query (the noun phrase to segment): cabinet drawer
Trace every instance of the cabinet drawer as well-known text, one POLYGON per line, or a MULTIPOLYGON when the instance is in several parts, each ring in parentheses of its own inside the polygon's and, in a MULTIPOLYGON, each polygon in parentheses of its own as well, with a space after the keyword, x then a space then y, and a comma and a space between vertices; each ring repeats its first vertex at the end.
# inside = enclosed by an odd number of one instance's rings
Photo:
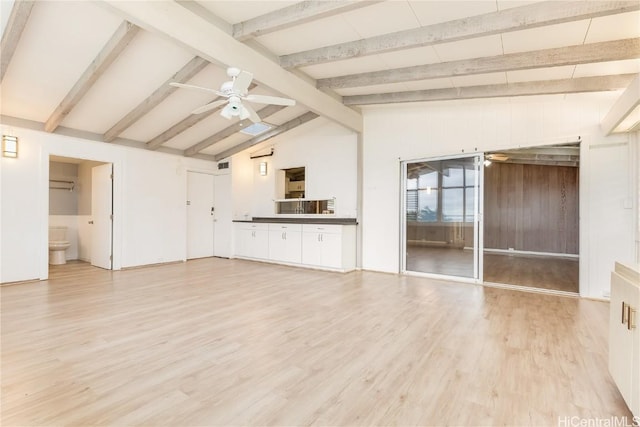
POLYGON ((263 230, 267 231, 269 228, 268 229, 268 224, 260 223, 240 223, 240 229, 251 230, 263 230))
POLYGON ((302 224, 267 224, 268 226, 269 231, 280 231, 301 232, 302 230, 302 224))
POLYGON ((302 227, 302 231, 305 232, 323 233, 332 234, 342 234, 342 225, 338 225, 330 224, 329 225, 323 224, 304 224, 302 227))

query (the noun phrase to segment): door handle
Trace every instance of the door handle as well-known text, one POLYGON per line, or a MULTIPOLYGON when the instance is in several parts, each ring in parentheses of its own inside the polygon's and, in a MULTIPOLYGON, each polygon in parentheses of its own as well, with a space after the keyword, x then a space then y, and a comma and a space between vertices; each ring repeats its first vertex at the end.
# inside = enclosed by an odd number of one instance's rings
POLYGON ((214 207, 213 207, 211 207, 211 212, 210 212, 213 217, 215 209, 214 207))
POLYGON ((631 330, 636 328, 636 324, 635 319, 636 310, 632 309, 631 305, 627 305, 627 330, 631 330))

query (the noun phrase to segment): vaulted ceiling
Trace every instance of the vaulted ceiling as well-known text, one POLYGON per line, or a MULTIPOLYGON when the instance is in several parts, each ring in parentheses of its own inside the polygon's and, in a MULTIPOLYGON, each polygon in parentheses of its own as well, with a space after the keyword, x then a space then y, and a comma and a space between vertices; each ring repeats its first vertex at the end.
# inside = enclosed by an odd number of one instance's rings
POLYGON ((122 1, 0 1, 2 31, 0 89, 2 123, 97 140, 218 160, 321 116, 355 131, 362 131, 361 106, 375 104, 592 92, 623 92, 640 70, 640 1, 557 1, 543 2, 499 0, 451 1, 122 1), (253 105, 264 121, 275 127, 263 135, 252 136, 237 132, 251 122, 223 119, 218 108, 198 115, 190 111, 216 99, 216 95, 169 86, 174 81, 218 89, 228 79, 225 69, 231 65, 254 73, 254 84, 249 93, 289 97, 298 101, 294 107, 253 105))

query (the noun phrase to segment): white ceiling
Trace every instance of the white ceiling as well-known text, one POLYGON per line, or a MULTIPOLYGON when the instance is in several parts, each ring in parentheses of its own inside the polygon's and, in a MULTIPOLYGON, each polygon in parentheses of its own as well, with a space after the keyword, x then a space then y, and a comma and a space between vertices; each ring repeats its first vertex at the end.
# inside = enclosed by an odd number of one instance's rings
MULTIPOLYGON (((171 34, 162 28, 158 2, 142 2, 134 7, 143 12, 129 12, 127 2, 35 1, 0 85, 2 122, 27 123, 36 127, 45 123, 125 19, 141 27, 132 40, 63 119, 55 132, 80 131, 97 140, 137 106, 146 102, 151 94, 167 85, 167 81, 196 55, 212 62, 189 80, 189 84, 217 88, 228 79, 225 72, 226 62, 238 45, 232 34, 233 25, 271 13, 283 17, 287 9, 301 2, 291 1, 229 1, 163 2, 167 10, 185 9, 184 16, 171 15, 171 24, 180 30, 171 34), (216 58, 202 44, 185 42, 198 39, 197 28, 189 22, 222 30, 224 35, 209 42, 219 45, 216 58)), ((304 21, 242 41, 248 47, 246 64, 269 58, 268 66, 247 70, 254 73, 257 86, 251 93, 295 98, 299 103, 263 120, 279 126, 310 110, 339 122, 344 108, 341 97, 375 94, 520 83, 640 73, 640 51, 634 48, 630 59, 494 72, 341 88, 315 89, 315 80, 356 74, 488 57, 499 58, 508 54, 534 51, 640 37, 640 1, 627 2, 634 11, 576 20, 524 30, 503 32, 439 44, 401 49, 329 62, 301 66, 293 73, 284 74, 262 69, 277 65, 279 57, 332 45, 366 39, 470 17, 533 5, 532 1, 411 1, 389 0, 369 3, 361 2, 356 9, 304 21)), ((114 143, 136 141, 141 146, 189 117, 192 110, 213 100, 215 95, 179 88, 119 134, 114 143)), ((214 113, 163 142, 162 148, 179 153, 231 126, 239 127, 236 121, 229 121, 214 113)), ((199 154, 212 157, 250 139, 247 135, 237 133, 202 149, 199 154)), ((0 23, 4 35, 12 7, 22 2, 1 0, 0 23)), ((551 1, 540 10, 551 10, 561 3, 551 1)), ((612 87, 602 89, 621 93, 624 88, 612 87)), ((358 118, 359 108, 355 104, 353 115, 358 118)))

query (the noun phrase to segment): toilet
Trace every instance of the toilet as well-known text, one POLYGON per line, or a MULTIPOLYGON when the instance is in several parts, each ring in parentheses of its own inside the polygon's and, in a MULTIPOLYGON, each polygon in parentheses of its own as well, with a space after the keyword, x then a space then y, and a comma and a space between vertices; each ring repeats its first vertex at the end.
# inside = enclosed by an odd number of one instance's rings
POLYGON ((70 242, 66 240, 67 236, 67 227, 61 226, 49 226, 49 264, 56 265, 66 264, 66 260, 65 251, 71 246, 70 242))

